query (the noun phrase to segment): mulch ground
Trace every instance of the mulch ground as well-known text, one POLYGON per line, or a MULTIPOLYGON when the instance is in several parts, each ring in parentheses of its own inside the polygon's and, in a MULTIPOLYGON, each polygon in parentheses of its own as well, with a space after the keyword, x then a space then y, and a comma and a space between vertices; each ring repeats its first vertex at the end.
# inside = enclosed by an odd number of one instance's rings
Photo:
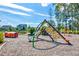
POLYGON ((50 40, 50 41, 45 40, 47 41, 44 41, 43 40, 41 41, 35 42, 35 48, 32 47, 32 43, 28 42, 28 36, 26 35, 21 35, 17 38, 5 38, 5 41, 7 41, 6 45, 4 45, 0 51, 0 56, 79 56, 79 35, 69 34, 71 35, 65 35, 65 38, 69 40, 70 40, 70 41, 72 44, 72 46, 67 45, 59 44, 52 43, 50 39, 49 37, 43 37, 46 39, 50 40))

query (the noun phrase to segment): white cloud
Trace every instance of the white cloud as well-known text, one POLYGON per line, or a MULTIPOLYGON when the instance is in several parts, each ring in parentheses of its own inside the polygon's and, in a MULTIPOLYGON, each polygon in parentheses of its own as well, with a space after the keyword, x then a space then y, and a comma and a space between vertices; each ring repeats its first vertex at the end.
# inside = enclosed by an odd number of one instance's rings
POLYGON ((49 17, 49 15, 41 13, 35 12, 34 13, 34 14, 42 16, 49 17))
POLYGON ((20 15, 31 16, 31 15, 25 13, 13 11, 12 10, 4 9, 0 8, 0 11, 4 12, 8 12, 8 13, 20 15))
POLYGON ((44 7, 48 6, 50 4, 48 3, 41 3, 41 6, 44 7))
MULTIPOLYGON (((29 8, 25 7, 15 4, 7 3, 8 4, 4 3, 6 4, 3 3, 1 4, 0 5, 9 7, 18 9, 22 10, 26 12, 31 12, 37 15, 48 17, 50 16, 42 13, 36 12, 33 10, 29 8)), ((21 12, 17 12, 10 10, 6 10, 8 9, 4 10, 3 11, 15 14, 19 14, 17 15, 21 14, 19 15, 24 15, 31 16, 29 15, 21 12)), ((46 4, 47 6, 47 3, 46 4)), ((45 6, 45 5, 44 4, 44 6, 45 6)))
POLYGON ((18 9, 28 12, 33 12, 33 10, 32 9, 23 7, 19 5, 9 3, 5 4, 7 3, 4 3, 0 4, 0 5, 4 6, 8 6, 9 7, 18 9))

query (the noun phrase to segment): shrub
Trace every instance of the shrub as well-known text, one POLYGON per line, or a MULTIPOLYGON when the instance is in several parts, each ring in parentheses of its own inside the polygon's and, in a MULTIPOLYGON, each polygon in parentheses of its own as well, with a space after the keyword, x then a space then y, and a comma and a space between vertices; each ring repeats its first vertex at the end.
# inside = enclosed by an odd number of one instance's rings
POLYGON ((3 33, 1 31, 0 34, 0 43, 3 43, 4 41, 3 37, 3 33))
POLYGON ((35 29, 36 28, 31 27, 33 28, 30 28, 29 33, 30 31, 30 35, 34 35, 35 29))

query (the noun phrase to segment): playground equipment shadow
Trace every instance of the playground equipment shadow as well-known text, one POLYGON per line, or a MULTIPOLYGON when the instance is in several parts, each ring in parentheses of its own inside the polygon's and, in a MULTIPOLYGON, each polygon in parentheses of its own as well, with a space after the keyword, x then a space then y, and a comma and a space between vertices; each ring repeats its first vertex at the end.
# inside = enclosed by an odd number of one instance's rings
MULTIPOLYGON (((67 43, 63 43, 55 41, 46 40, 41 38, 37 38, 39 39, 34 41, 35 42, 44 41, 49 43, 53 43, 54 45, 52 47, 46 48, 40 48, 34 47, 35 49, 40 50, 47 50, 52 49, 60 45, 70 45, 67 43)), ((33 42, 32 40, 31 42, 33 42)), ((72 46, 71 44, 70 46, 72 46)))

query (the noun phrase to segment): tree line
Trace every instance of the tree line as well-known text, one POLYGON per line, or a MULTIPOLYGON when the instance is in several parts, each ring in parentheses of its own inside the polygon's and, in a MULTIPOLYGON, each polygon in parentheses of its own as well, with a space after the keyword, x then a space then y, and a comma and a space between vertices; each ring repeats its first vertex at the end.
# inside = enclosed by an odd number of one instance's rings
POLYGON ((10 31, 15 32, 17 32, 21 34, 26 34, 24 33, 31 32, 32 34, 33 30, 34 32, 36 27, 32 27, 29 25, 28 27, 27 24, 20 24, 18 25, 15 27, 14 27, 10 25, 4 25, 0 27, 0 32, 12 32, 10 31))
POLYGON ((50 23, 55 27, 59 30, 57 31, 66 30, 67 31, 68 30, 72 32, 75 32, 73 31, 78 32, 79 32, 79 3, 54 3, 56 4, 51 4, 55 6, 55 9, 54 13, 55 11, 55 16, 57 24, 55 23, 51 17, 52 17, 52 12, 50 11, 54 11, 52 9, 53 7, 50 8, 49 11, 50 9, 49 13, 51 20, 50 18, 50 23), (56 25, 57 25, 57 26, 56 27, 56 25))

